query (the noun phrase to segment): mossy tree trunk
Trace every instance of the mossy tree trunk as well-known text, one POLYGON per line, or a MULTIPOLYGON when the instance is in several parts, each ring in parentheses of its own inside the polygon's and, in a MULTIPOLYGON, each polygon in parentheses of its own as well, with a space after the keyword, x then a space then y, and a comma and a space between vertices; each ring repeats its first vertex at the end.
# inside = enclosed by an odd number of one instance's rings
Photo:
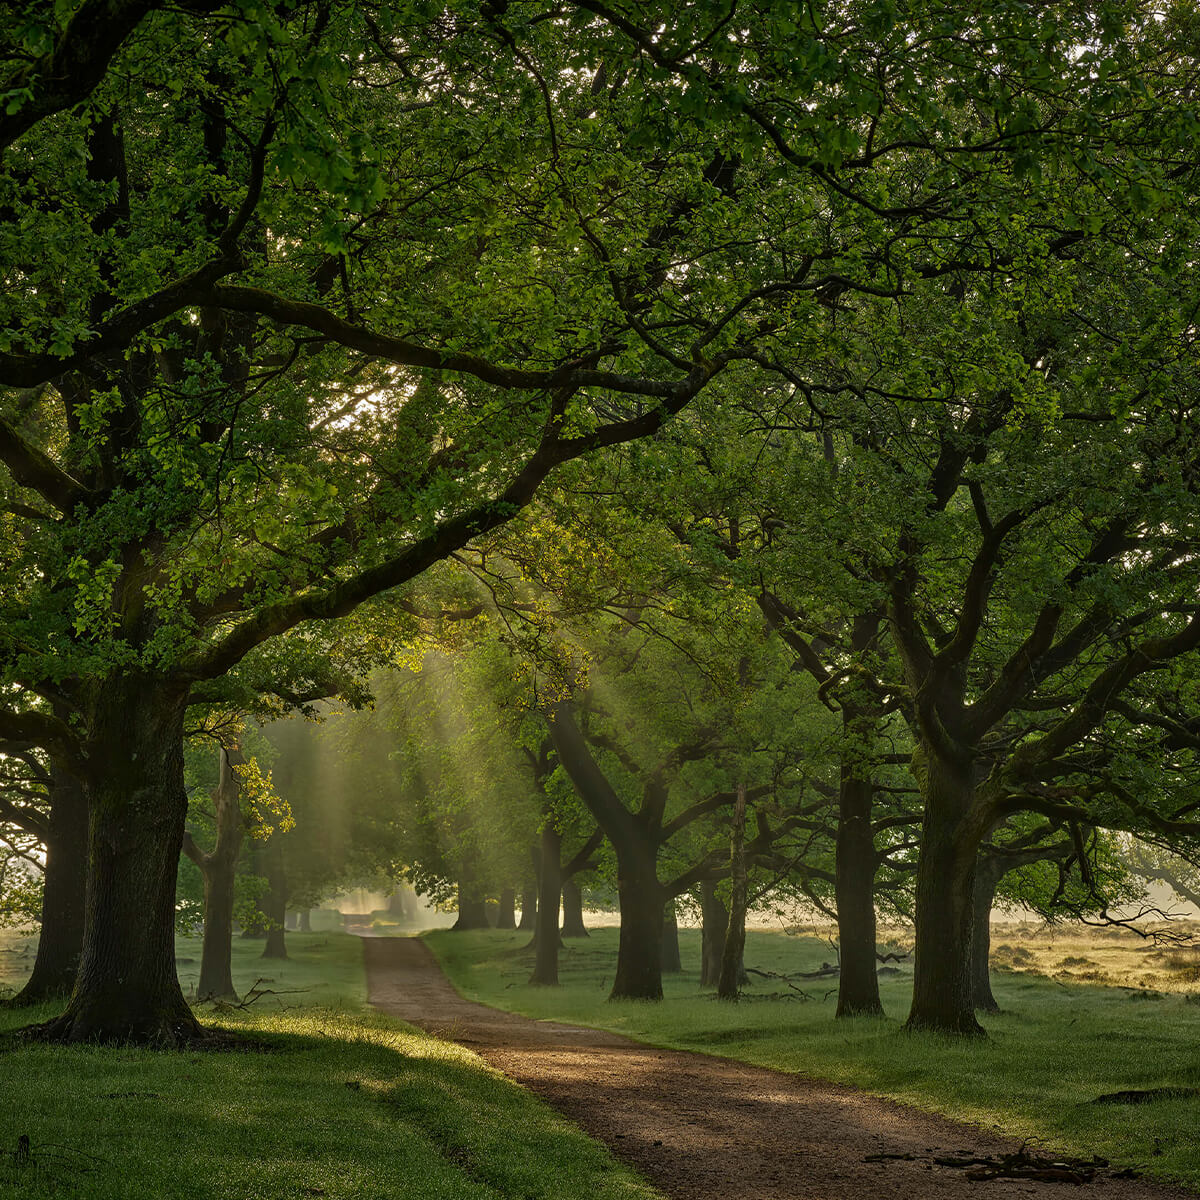
POLYGON ((204 1036, 181 993, 174 958, 176 876, 187 811, 183 771, 183 726, 189 696, 185 687, 169 688, 150 679, 118 678, 94 683, 88 713, 90 774, 83 782, 89 810, 88 868, 83 945, 74 989, 63 1015, 41 1028, 43 1038, 68 1042, 95 1041, 176 1046, 204 1036))
POLYGON ((972 983, 972 948, 975 918, 975 870, 979 842, 970 819, 974 795, 973 764, 930 755, 924 785, 925 810, 916 885, 916 926, 913 999, 906 1028, 970 1036, 984 1035, 976 1018, 972 983))

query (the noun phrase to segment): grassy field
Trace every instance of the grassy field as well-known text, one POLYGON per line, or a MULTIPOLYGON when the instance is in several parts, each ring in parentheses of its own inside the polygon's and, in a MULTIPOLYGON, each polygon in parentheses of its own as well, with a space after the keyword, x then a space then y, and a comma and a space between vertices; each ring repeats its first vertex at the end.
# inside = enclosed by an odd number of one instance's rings
MULTIPOLYGON (((1200 1189, 1200 1100, 1191 1098, 1120 1107, 1087 1103, 1100 1095, 1128 1089, 1200 1086, 1200 1012, 1191 951, 1166 951, 1161 959, 1143 943, 1130 949, 1115 938, 1053 937, 1031 926, 998 935, 998 960, 1020 959, 1025 969, 996 972, 995 991, 1004 1013, 984 1019, 988 1041, 969 1044, 901 1031, 911 993, 911 968, 903 964, 880 981, 888 1019, 833 1020, 836 980, 792 981, 756 978, 742 1003, 725 1005, 698 990, 699 933, 680 933, 685 973, 667 977, 665 1003, 607 1002, 616 956, 616 928, 596 929, 588 940, 567 942, 561 958, 560 989, 526 986, 531 964, 526 934, 437 932, 425 936, 463 995, 535 1017, 552 1017, 610 1029, 656 1044, 696 1050, 838 1081, 1022 1137, 1039 1138, 1056 1149, 1103 1156, 1200 1189), (1054 976, 1097 970, 1119 971, 1117 962, 1149 959, 1157 987, 1130 985, 1127 989, 1054 976)), ((828 944, 812 935, 750 931, 746 950, 746 966, 783 975, 813 969, 832 957, 828 944)))
MULTIPOLYGON (((235 942, 235 981, 244 992, 257 979, 269 991, 247 1009, 216 1012, 205 1006, 210 1024, 251 1035, 259 1046, 244 1052, 156 1053, 125 1048, 59 1048, 0 1041, 0 1197, 77 1197, 89 1200, 288 1200, 319 1196, 337 1200, 557 1200, 566 1195, 605 1200, 655 1200, 656 1192, 532 1097, 491 1071, 469 1052, 366 1010, 360 941, 344 934, 289 935, 290 961, 266 964, 259 959, 261 943, 235 942), (19 1163, 18 1138, 29 1137, 30 1160, 19 1163)), ((0 943, 0 983, 19 984, 31 961, 17 938, 0 943)), ((198 943, 180 939, 180 973, 186 989, 199 961, 198 943)), ((10 1030, 50 1012, 0 1010, 0 1030, 10 1030)))

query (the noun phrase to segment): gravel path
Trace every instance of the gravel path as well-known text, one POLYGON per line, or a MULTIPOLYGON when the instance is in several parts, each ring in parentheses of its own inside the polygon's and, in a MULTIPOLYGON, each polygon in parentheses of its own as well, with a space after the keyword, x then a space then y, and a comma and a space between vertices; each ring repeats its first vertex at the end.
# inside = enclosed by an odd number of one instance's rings
POLYGON ((991 1157, 1014 1152, 1018 1144, 975 1127, 930 1115, 846 1087, 689 1052, 656 1049, 613 1034, 552 1022, 530 1020, 460 998, 424 943, 416 938, 363 938, 371 1005, 466 1047, 539 1096, 642 1173, 671 1200, 705 1200, 736 1195, 739 1200, 916 1200, 971 1197, 975 1200, 1005 1200, 1009 1197, 1083 1195, 1102 1200, 1184 1200, 1194 1193, 1101 1173, 1088 1185, 1008 1180, 969 1181, 961 1168, 936 1164, 933 1158, 961 1153, 991 1157), (912 1155, 868 1163, 867 1155, 912 1155))

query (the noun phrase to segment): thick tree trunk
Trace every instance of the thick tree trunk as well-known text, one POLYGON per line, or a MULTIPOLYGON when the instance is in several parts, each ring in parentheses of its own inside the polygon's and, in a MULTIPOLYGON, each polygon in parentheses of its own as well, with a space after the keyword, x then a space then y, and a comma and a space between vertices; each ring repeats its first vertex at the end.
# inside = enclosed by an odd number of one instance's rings
POLYGON ((744 784, 738 784, 731 830, 731 895, 729 909, 729 923, 724 945, 717 988, 718 999, 736 1002, 739 994, 739 971, 744 955, 746 913, 748 901, 748 886, 745 849, 746 791, 744 784))
POLYGON ((175 889, 187 808, 183 776, 183 725, 187 702, 187 689, 167 689, 146 679, 117 679, 98 686, 89 709, 89 777, 83 782, 89 810, 89 865, 83 947, 74 989, 64 1014, 41 1028, 41 1035, 51 1040, 176 1045, 204 1036, 180 990, 174 960, 175 889))
POLYGON ((88 849, 88 822, 86 802, 82 783, 52 763, 50 773, 49 804, 49 834, 45 849, 46 856, 42 913, 38 947, 32 975, 11 1003, 15 1005, 29 1005, 69 995, 74 986, 83 940, 88 849))
POLYGON ((311 932, 311 909, 305 908, 299 911, 298 931, 306 933, 311 932))
POLYGON ((566 938, 580 938, 589 936, 583 920, 583 909, 581 888, 572 877, 562 882, 562 920, 561 937, 566 938))
POLYGON ((700 985, 705 987, 718 985, 729 919, 728 909, 717 895, 715 882, 704 881, 700 883, 702 931, 702 952, 700 985))
POLYGON ((627 857, 649 861, 619 864, 618 890, 620 917, 618 961, 610 999, 662 1000, 662 954, 663 910, 667 897, 654 873, 654 853, 650 852, 627 857))
POLYGON ((664 910, 662 953, 662 969, 664 973, 676 974, 682 972, 682 965, 680 952, 677 920, 674 901, 667 901, 664 910))
POLYGON ((484 929, 491 928, 487 918, 486 901, 478 887, 472 880, 460 880, 458 886, 458 916, 451 929, 457 931, 484 929))
POLYGON ((1003 860, 993 855, 981 853, 977 861, 974 891, 972 951, 972 1000, 976 1010, 997 1014, 1001 1010, 991 990, 990 961, 990 921, 997 885, 1005 873, 1006 865, 1003 860))
POLYGON ((537 887, 536 880, 522 888, 520 908, 520 918, 517 928, 522 931, 533 931, 535 927, 537 906, 537 887))
POLYGON ((972 948, 975 864, 978 841, 967 825, 975 789, 970 764, 954 765, 930 755, 924 786, 925 810, 916 885, 916 927, 913 1000, 906 1028, 968 1036, 983 1036, 983 1030, 975 1018, 972 991, 972 948))
POLYGON ((511 930, 516 928, 515 907, 515 888, 505 888, 500 892, 496 926, 497 929, 511 930))
POLYGON ((560 939, 558 922, 562 886, 561 871, 561 854, 562 836, 548 818, 542 827, 540 851, 538 857, 540 869, 535 938, 535 965, 529 983, 542 986, 557 986, 560 939))
POLYGON ((836 1017, 883 1015, 876 969, 876 916, 874 904, 874 886, 877 861, 871 824, 873 791, 872 782, 855 777, 853 766, 843 765, 839 799, 839 819, 836 841, 835 892, 839 937, 840 969, 836 1017))
POLYGON ((289 892, 283 848, 280 836, 277 832, 269 841, 264 856, 266 865, 269 890, 263 900, 262 911, 267 920, 266 944, 261 957, 267 959, 287 959, 285 928, 286 915, 289 892))

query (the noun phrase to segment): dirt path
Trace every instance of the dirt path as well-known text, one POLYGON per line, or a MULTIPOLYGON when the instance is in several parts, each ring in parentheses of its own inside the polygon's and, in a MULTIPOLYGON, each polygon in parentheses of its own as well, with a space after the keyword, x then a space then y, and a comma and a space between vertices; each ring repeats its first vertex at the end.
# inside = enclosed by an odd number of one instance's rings
POLYGON ((529 1088, 643 1174, 673 1200, 706 1200, 733 1195, 742 1200, 916 1200, 971 1197, 975 1200, 1082 1194, 1104 1200, 1183 1200, 1194 1193, 1102 1175, 1079 1191, 1065 1184, 1009 1180, 969 1181, 961 1168, 936 1165, 934 1157, 967 1153, 992 1156, 1016 1151, 1017 1144, 972 1126, 929 1115, 844 1087, 689 1052, 661 1050, 596 1030, 521 1017, 461 999, 449 983, 428 948, 417 938, 363 938, 371 1005, 468 1047, 511 1078, 529 1088), (914 1155, 880 1162, 864 1161, 872 1154, 914 1155))

